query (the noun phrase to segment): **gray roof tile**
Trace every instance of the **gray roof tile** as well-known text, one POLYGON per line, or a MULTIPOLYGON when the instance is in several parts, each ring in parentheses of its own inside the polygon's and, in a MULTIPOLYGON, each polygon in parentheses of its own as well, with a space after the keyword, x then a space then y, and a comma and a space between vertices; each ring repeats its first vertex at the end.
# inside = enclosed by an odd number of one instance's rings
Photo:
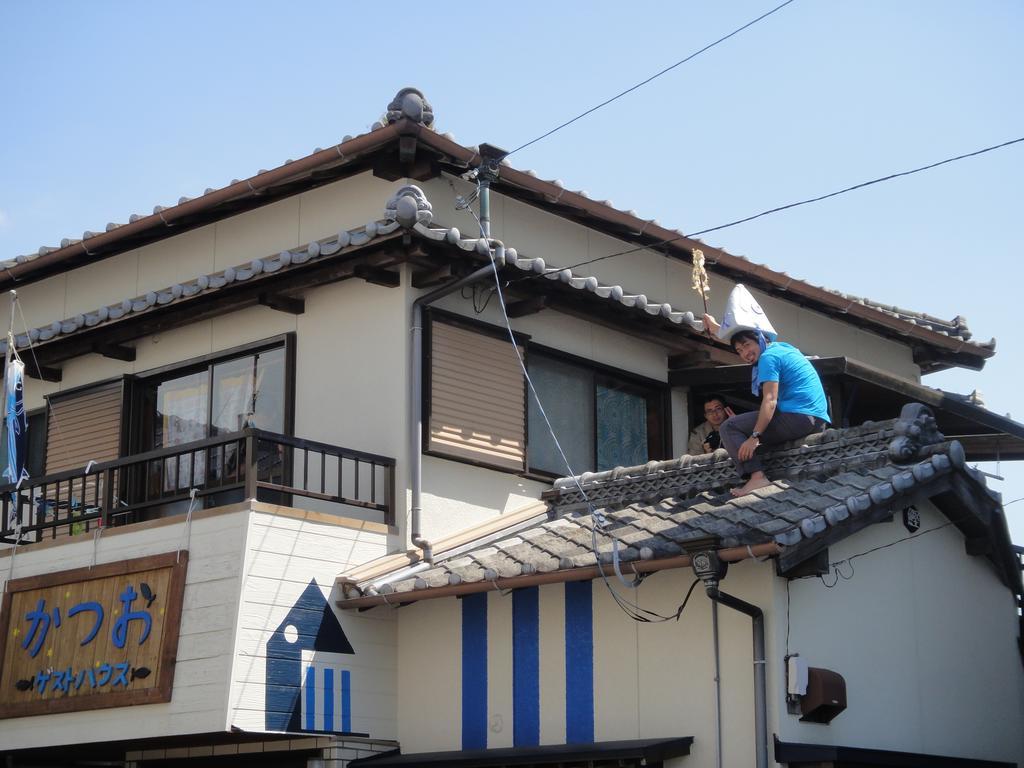
POLYGON ((622 564, 644 559, 675 557, 690 543, 711 538, 723 547, 779 542, 789 547, 812 546, 816 538, 835 526, 848 526, 895 505, 923 491, 935 479, 951 471, 963 471, 972 483, 984 483, 966 471, 958 443, 942 443, 938 432, 921 441, 932 444, 925 452, 918 444, 909 464, 896 464, 889 457, 889 445, 896 433, 907 434, 907 423, 885 422, 847 430, 833 430, 806 440, 800 445, 785 445, 765 457, 769 466, 786 466, 798 479, 777 482, 753 494, 737 498, 720 491, 724 472, 732 472, 730 460, 712 455, 695 462, 662 462, 579 478, 585 491, 619 508, 607 512, 606 526, 593 533, 593 516, 586 511, 569 511, 581 505, 576 481, 560 480, 547 495, 554 518, 540 523, 528 523, 499 541, 482 543, 480 548, 436 564, 424 572, 395 580, 391 586, 397 593, 450 584, 449 571, 459 583, 578 568, 610 562, 615 546, 622 564), (844 470, 822 475, 819 470, 827 458, 841 457, 844 470), (658 487, 661 491, 654 501, 646 501, 658 487), (811 467, 812 476, 802 476, 811 467))

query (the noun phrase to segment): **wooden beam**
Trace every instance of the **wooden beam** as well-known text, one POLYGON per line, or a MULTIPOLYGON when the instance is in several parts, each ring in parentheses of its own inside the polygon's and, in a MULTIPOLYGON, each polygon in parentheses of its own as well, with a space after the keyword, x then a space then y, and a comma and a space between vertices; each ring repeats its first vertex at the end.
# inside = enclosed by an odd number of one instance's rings
POLYGON ((134 362, 136 359, 136 348, 125 345, 97 343, 92 345, 92 351, 105 357, 126 362, 134 362))
POLYGON ((547 296, 537 296, 535 297, 526 299, 508 304, 507 309, 508 316, 511 318, 516 318, 534 314, 548 307, 547 296))
POLYGON ((668 367, 670 371, 695 367, 706 367, 712 365, 712 358, 710 352, 705 349, 696 349, 681 354, 671 355, 668 359, 668 367))
POLYGON ((36 363, 33 356, 23 360, 25 364, 25 374, 33 378, 56 383, 62 381, 62 371, 60 368, 44 366, 36 363))
POLYGON ((400 284, 400 273, 393 271, 362 264, 356 266, 354 270, 354 275, 372 284, 388 287, 398 287, 400 284))
POLYGON ((295 315, 299 315, 304 313, 305 309, 304 299, 291 297, 275 293, 262 293, 258 299, 258 303, 263 306, 279 311, 295 315))
POLYGON ((258 304, 259 295, 263 293, 287 294, 298 293, 310 287, 320 286, 352 278, 359 259, 383 258, 381 251, 401 235, 392 234, 378 237, 367 246, 353 246, 341 254, 273 274, 262 273, 244 282, 237 282, 215 291, 176 301, 164 306, 157 305, 142 313, 133 313, 119 320, 102 324, 37 345, 37 354, 41 365, 51 365, 91 352, 94 344, 121 344, 156 333, 160 333, 258 304), (356 258, 348 255, 348 250, 360 252, 356 258))
POLYGON ((414 273, 412 277, 412 284, 414 288, 424 288, 433 287, 441 284, 453 278, 453 274, 451 265, 445 265, 440 268, 428 272, 420 271, 414 273))

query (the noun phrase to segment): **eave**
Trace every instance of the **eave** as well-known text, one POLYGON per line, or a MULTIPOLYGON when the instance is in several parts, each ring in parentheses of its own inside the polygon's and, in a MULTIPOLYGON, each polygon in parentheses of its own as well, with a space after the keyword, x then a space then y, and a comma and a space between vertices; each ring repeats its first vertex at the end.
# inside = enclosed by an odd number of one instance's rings
MULTIPOLYGON (((195 198, 135 218, 124 225, 107 225, 109 230, 53 249, 44 248, 29 260, 5 267, 0 274, 0 291, 97 261, 370 169, 383 178, 429 178, 444 170, 458 173, 481 162, 479 153, 404 116, 394 122, 308 156, 195 198)), ((694 248, 703 250, 710 270, 815 310, 843 316, 849 322, 912 346, 915 360, 926 373, 956 365, 979 370, 994 353, 994 346, 975 344, 908 322, 871 306, 754 263, 624 211, 504 165, 494 190, 631 243, 689 262, 694 248)))

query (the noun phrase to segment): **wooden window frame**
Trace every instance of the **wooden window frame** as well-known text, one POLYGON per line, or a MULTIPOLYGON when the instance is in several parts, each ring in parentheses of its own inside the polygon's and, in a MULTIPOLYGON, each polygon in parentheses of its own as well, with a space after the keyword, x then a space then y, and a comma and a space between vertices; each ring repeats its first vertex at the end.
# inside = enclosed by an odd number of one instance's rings
MULTIPOLYGON (((421 431, 421 451, 425 455, 514 475, 527 479, 548 483, 564 475, 531 468, 530 461, 529 386, 525 385, 522 405, 524 422, 524 469, 520 471, 465 457, 455 456, 430 448, 430 421, 432 409, 432 326, 435 321, 442 322, 508 342, 509 334, 506 328, 442 309, 427 308, 424 313, 421 401, 424 427, 421 431)), ((659 430, 656 454, 649 455, 649 460, 665 459, 670 457, 671 419, 670 384, 533 342, 529 334, 513 331, 513 337, 522 349, 523 361, 529 372, 531 355, 546 357, 590 371, 598 378, 614 379, 648 394, 648 400, 657 410, 654 426, 659 430)), ((595 461, 597 453, 596 402, 595 396, 595 428, 592 438, 595 461)), ((649 435, 652 423, 648 420, 649 435)))
POLYGON ((213 389, 212 384, 213 369, 215 365, 234 359, 282 347, 285 353, 284 390, 284 435, 294 436, 296 376, 296 332, 289 332, 261 340, 240 345, 235 347, 147 370, 131 377, 131 391, 125 395, 130 408, 130 417, 123 420, 122 455, 129 455, 147 450, 143 445, 141 388, 145 386, 205 370, 210 378, 208 414, 212 412, 213 389))
MULTIPOLYGON (((538 357, 544 357, 591 372, 594 376, 595 390, 601 377, 621 382, 628 388, 633 388, 648 401, 648 407, 654 406, 657 412, 653 421, 648 415, 648 461, 670 458, 671 415, 670 388, 669 384, 553 348, 537 344, 531 344, 529 350, 538 357), (652 425, 657 431, 655 450, 651 450, 652 443, 651 432, 652 425)), ((566 476, 568 469, 563 473, 554 473, 531 467, 527 452, 527 470, 525 476, 547 482, 566 476)), ((597 461, 597 405, 595 392, 593 407, 594 427, 591 444, 593 459, 597 461)), ((527 435, 530 426, 527 412, 527 435)))

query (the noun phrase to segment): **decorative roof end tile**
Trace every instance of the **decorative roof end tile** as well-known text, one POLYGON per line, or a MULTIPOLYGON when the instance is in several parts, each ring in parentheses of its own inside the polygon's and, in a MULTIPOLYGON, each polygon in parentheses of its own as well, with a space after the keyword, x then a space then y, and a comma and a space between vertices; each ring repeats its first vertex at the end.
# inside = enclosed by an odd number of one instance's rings
POLYGON ((421 91, 412 87, 405 87, 398 92, 387 108, 386 117, 388 124, 394 123, 403 118, 406 118, 430 128, 434 120, 433 109, 421 91))
POLYGON ((904 406, 894 428, 897 436, 889 446, 889 456, 896 463, 909 463, 919 459, 924 448, 943 441, 944 437, 938 429, 936 420, 931 410, 925 405, 918 403, 911 403, 904 406))
POLYGON ((428 226, 432 219, 432 206, 421 189, 415 185, 405 185, 398 189, 392 197, 386 203, 384 217, 386 221, 397 221, 403 228, 410 229, 418 222, 428 226))

